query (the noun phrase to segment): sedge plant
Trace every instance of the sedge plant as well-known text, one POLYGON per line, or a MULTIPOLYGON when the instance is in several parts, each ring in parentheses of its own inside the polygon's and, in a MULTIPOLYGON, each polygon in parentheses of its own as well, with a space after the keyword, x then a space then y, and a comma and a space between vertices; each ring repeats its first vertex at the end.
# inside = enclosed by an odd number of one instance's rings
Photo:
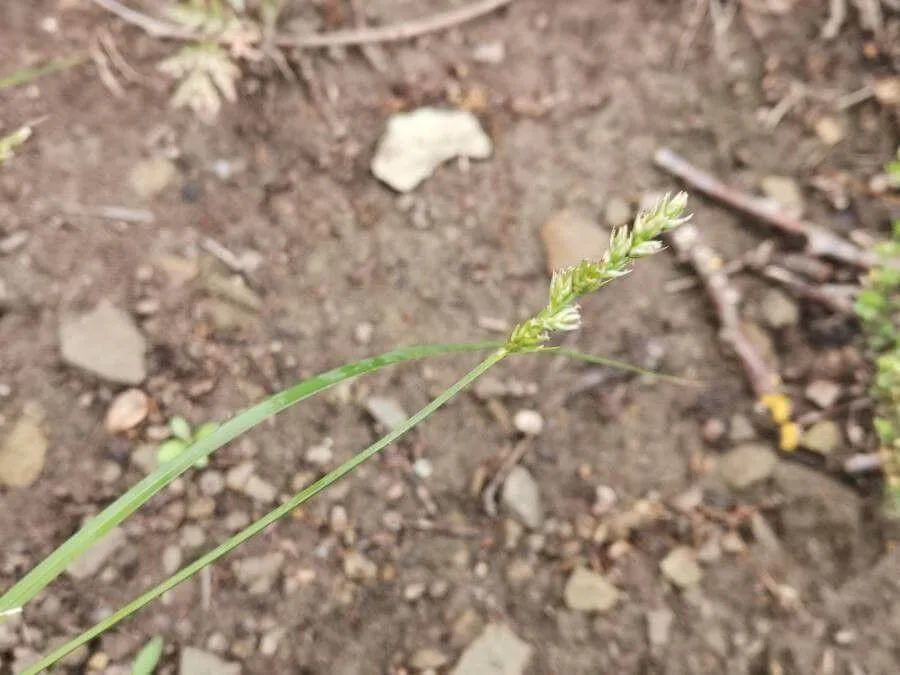
MULTIPOLYGON (((489 354, 471 370, 399 426, 256 521, 26 669, 21 675, 35 675, 107 630, 256 535, 357 468, 426 419, 491 368, 510 356, 543 353, 583 356, 547 345, 553 334, 580 329, 582 320, 577 301, 630 272, 636 260, 661 251, 660 236, 690 219, 685 214, 687 194, 662 197, 652 208, 639 212, 631 226, 613 230, 608 250, 600 260, 584 262, 555 272, 551 280, 548 303, 538 314, 514 327, 506 341, 408 347, 335 368, 277 394, 221 424, 199 439, 195 433, 184 447, 91 520, 0 597, 0 617, 23 611, 27 604, 96 541, 107 534, 175 478, 236 437, 283 410, 344 381, 398 363, 457 352, 485 351, 489 354)), ((597 357, 585 356, 588 361, 617 364, 597 357)), ((179 429, 181 436, 188 436, 188 430, 179 429)))

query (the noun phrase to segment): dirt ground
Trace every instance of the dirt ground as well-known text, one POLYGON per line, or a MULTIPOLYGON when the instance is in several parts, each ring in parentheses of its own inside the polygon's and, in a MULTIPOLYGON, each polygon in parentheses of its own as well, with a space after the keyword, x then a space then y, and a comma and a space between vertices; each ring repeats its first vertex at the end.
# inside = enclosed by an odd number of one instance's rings
MULTIPOLYGON (((708 2, 518 0, 499 13, 414 42, 387 45, 383 73, 358 51, 308 53, 317 77, 334 101, 314 104, 303 81, 290 82, 266 64, 252 65, 214 126, 167 105, 170 91, 155 65, 175 49, 83 0, 39 0, 0 8, 0 73, 84 53, 102 28, 141 76, 117 98, 89 62, 0 93, 0 131, 47 116, 0 174, 0 238, 25 231, 25 241, 0 253, 0 437, 8 433, 29 401, 41 404, 49 447, 45 466, 33 486, 0 490, 0 586, 6 587, 144 474, 135 457, 166 419, 219 420, 308 375, 398 345, 503 338, 499 329, 543 306, 548 280, 540 227, 560 209, 577 206, 602 221, 610 203, 680 186, 652 166, 653 150, 665 144, 739 188, 755 192, 766 175, 788 176, 802 187, 808 216, 837 231, 882 235, 888 219, 874 198, 854 194, 849 208, 836 212, 813 179, 842 172, 864 184, 898 148, 898 117, 870 98, 840 110, 839 101, 881 75, 897 73, 900 21, 885 8, 882 42, 863 29, 854 9, 834 42, 818 37, 829 11, 827 1, 742 2, 730 25, 710 18, 708 2), (450 162, 405 198, 374 179, 368 165, 387 118, 400 105, 447 104, 448 92, 486 92, 479 116, 494 143, 494 155, 463 170, 450 162), (65 363, 59 351, 60 322, 105 300, 130 313, 148 343, 146 379, 139 385, 155 402, 150 421, 130 436, 113 436, 102 424, 111 399, 124 388, 65 363), (258 307, 241 308, 209 291, 228 271, 203 245, 208 238, 254 262, 243 273, 258 307), (177 169, 157 194, 142 197, 128 179, 135 166, 163 156, 177 169), (151 211, 154 222, 124 222, 75 211, 112 205, 151 211), (789 94, 792 82, 806 88, 773 129, 765 116, 789 94), (480 45, 504 45, 494 64, 474 57, 480 45), (837 121, 842 139, 829 145, 821 119, 837 121)), ((504 625, 531 647, 527 667, 489 672, 569 675, 595 673, 886 674, 900 672, 900 551, 873 501, 873 485, 839 479, 839 457, 867 448, 865 438, 846 442, 825 460, 814 453, 783 454, 765 479, 740 492, 716 482, 716 463, 738 442, 775 444, 770 430, 739 423, 758 419, 740 366, 718 340, 715 316, 700 286, 674 293, 668 283, 691 275, 667 252, 640 263, 633 274, 584 303, 585 328, 569 342, 578 348, 704 381, 698 389, 627 376, 554 358, 517 358, 501 365, 491 378, 534 383, 534 390, 488 399, 466 392, 383 456, 212 568, 73 655, 58 672, 125 672, 139 646, 158 633, 168 645, 161 672, 175 672, 187 646, 217 654, 246 674, 450 672, 487 624, 504 625), (477 486, 521 442, 529 444, 521 463, 538 484, 544 519, 532 532, 505 512, 487 515, 477 486), (578 566, 600 573, 620 590, 614 607, 593 613, 572 609, 563 589, 578 566), (662 572, 659 562, 680 545, 700 561, 701 579, 681 589, 662 572), (538 410, 546 423, 540 435, 522 440, 508 420, 520 409, 538 410), (725 439, 710 445, 710 419, 726 422, 725 439)), ((24 620, 0 633, 0 672, 12 672, 106 614, 271 507, 273 499, 221 488, 222 478, 244 462, 281 496, 318 473, 307 452, 330 438, 338 462, 378 436, 364 403, 379 394, 413 412, 476 361, 464 354, 382 372, 290 410, 221 451, 147 504, 123 528, 127 540, 84 579, 63 576, 25 609, 24 620)), ((854 328, 800 302, 799 322, 769 335, 797 400, 810 380, 828 378, 859 394, 860 357, 854 328)), ((690 207, 706 239, 731 261, 772 234, 765 227, 693 193, 690 207)), ((454 2, 375 0, 364 5, 370 19, 386 23, 434 12, 454 2)), ((766 285, 751 275, 739 276, 748 316, 760 311, 766 285)))

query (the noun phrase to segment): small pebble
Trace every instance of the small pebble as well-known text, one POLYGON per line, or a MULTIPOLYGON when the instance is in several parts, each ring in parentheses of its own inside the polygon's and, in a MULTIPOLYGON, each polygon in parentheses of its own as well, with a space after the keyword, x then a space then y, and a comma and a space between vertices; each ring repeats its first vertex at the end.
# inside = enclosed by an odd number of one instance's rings
POLYGON ((757 438, 756 430, 748 417, 739 413, 735 413, 731 418, 729 424, 729 441, 736 444, 754 440, 757 438))
POLYGON ((689 588, 697 585, 701 581, 702 573, 693 551, 689 547, 681 546, 672 550, 660 563, 660 570, 666 578, 681 589, 689 588))
POLYGON ((370 344, 374 333, 374 325, 369 322, 361 322, 354 327, 354 338, 357 343, 364 346, 370 344))
POLYGON ((111 461, 106 461, 102 463, 100 471, 100 478, 101 482, 108 485, 116 482, 122 476, 122 468, 118 463, 111 461))
POLYGON ((188 517, 194 520, 201 520, 209 518, 213 516, 215 512, 215 501, 210 497, 202 497, 192 502, 189 506, 187 512, 188 517))
POLYGON ((150 400, 144 392, 138 389, 128 389, 120 394, 115 398, 107 411, 104 421, 105 428, 111 433, 121 433, 132 429, 140 424, 147 417, 150 407, 150 400))
POLYGON ((514 426, 518 431, 527 436, 538 436, 543 431, 544 425, 544 420, 540 413, 534 410, 526 409, 518 411, 514 417, 514 426))
POLYGON ((802 433, 800 440, 800 446, 808 450, 824 455, 828 455, 832 453, 840 447, 843 441, 843 436, 839 425, 832 420, 824 420, 814 424, 802 433))
POLYGON ((446 597, 450 589, 450 583, 442 578, 433 582, 429 585, 428 592, 429 596, 434 599, 440 599, 446 597))
POLYGON ((419 650, 412 655, 409 660, 410 667, 417 671, 435 670, 445 665, 449 662, 449 657, 438 649, 425 648, 419 650))
POLYGON ((333 443, 332 438, 325 438, 321 443, 308 449, 305 454, 306 461, 311 464, 320 468, 326 468, 332 463, 334 454, 332 449, 333 443))
POLYGON ((831 381, 825 380, 814 380, 809 383, 804 392, 807 399, 820 408, 825 409, 830 407, 837 401, 841 394, 841 387, 837 384, 831 381))
POLYGON ((225 653, 228 647, 228 639, 223 633, 215 632, 210 635, 206 643, 206 647, 209 651, 220 654, 225 653))
POLYGON ((352 551, 344 558, 343 567, 344 574, 350 579, 356 581, 361 581, 373 579, 377 576, 378 569, 376 564, 357 551, 352 551))
POLYGON ((418 458, 413 464, 413 471, 420 479, 427 479, 432 475, 434 470, 432 462, 425 458, 418 458))
POLYGON ((584 612, 604 612, 609 610, 615 605, 619 598, 619 592, 617 588, 601 575, 595 572, 579 567, 572 573, 567 582, 564 591, 564 600, 567 607, 575 611, 584 612))
POLYGON ((234 491, 238 492, 242 491, 244 487, 255 470, 255 466, 253 462, 246 461, 239 464, 231 468, 227 473, 225 477, 225 481, 228 488, 234 491))
POLYGON ((715 418, 710 418, 703 424, 702 431, 702 435, 703 439, 708 445, 715 446, 724 438, 727 429, 725 424, 721 419, 715 418))
POLYGON ((278 493, 277 488, 260 477, 253 473, 248 479, 242 489, 242 493, 261 504, 271 504, 277 499, 278 493))
POLYGON ((260 653, 264 656, 274 656, 285 633, 285 629, 281 628, 275 628, 265 633, 260 640, 259 647, 260 653))
POLYGON ((201 493, 206 496, 213 497, 221 493, 224 489, 226 485, 225 478, 221 472, 211 470, 206 471, 201 474, 198 482, 201 493))
POLYGON ((181 549, 175 545, 169 545, 163 550, 162 561, 163 570, 166 575, 172 575, 180 568, 183 557, 181 549))
POLYGON ((392 431, 407 421, 408 415, 397 400, 389 397, 373 396, 367 399, 365 403, 366 409, 375 421, 384 428, 392 431))
POLYGON ((606 485, 600 485, 595 488, 595 500, 591 510, 594 516, 601 516, 611 511, 617 502, 618 498, 614 489, 606 485))
POLYGON ((816 133, 822 142, 829 146, 833 146, 841 142, 846 137, 846 131, 843 124, 836 118, 828 116, 824 116, 815 122, 814 128, 816 133))
POLYGON ((652 647, 658 648, 664 646, 668 643, 672 624, 674 620, 674 613, 666 607, 648 611, 646 616, 647 620, 647 625, 648 641, 652 647))
POLYGON ((388 510, 382 516, 382 524, 388 531, 396 533, 401 531, 403 526, 403 520, 402 516, 398 511, 388 510))
POLYGON ((331 510, 329 516, 329 526, 333 532, 340 534, 346 531, 349 523, 349 519, 346 508, 340 505, 336 505, 331 510))
POLYGON ((206 536, 204 531, 201 527, 192 524, 188 524, 181 529, 180 536, 180 542, 182 547, 189 549, 195 549, 200 547, 206 542, 206 536))
POLYGON ((506 48, 504 43, 498 40, 477 45, 474 49, 472 55, 473 60, 477 62, 489 65, 496 65, 502 63, 506 54, 506 48))
POLYGON ((857 638, 856 632, 851 629, 840 629, 834 635, 834 643, 840 646, 848 646, 854 643, 857 638))
POLYGON ((403 591, 403 597, 408 602, 414 602, 420 599, 426 593, 427 585, 423 582, 414 582, 406 586, 403 591))

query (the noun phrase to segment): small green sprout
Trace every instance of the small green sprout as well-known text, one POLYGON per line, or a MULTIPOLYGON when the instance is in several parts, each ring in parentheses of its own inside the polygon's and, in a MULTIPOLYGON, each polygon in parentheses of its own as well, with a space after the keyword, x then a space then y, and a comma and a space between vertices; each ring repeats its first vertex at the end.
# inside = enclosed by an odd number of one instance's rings
MULTIPOLYGON (((218 423, 211 422, 202 424, 194 432, 185 418, 181 416, 171 418, 168 425, 172 435, 160 445, 157 451, 157 460, 159 464, 163 464, 177 457, 192 444, 208 436, 218 428, 218 423)), ((202 468, 208 465, 208 458, 204 457, 194 465, 198 468, 202 468)))

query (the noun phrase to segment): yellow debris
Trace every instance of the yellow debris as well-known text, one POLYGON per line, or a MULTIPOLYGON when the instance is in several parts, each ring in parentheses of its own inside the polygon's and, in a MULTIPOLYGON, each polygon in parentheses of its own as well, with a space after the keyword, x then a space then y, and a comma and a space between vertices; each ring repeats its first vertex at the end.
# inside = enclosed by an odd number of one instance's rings
POLYGON ((760 401, 769 411, 774 421, 780 425, 787 423, 790 419, 792 412, 792 405, 790 400, 785 394, 778 393, 762 395, 760 401))
POLYGON ((795 450, 798 445, 800 434, 799 426, 795 423, 791 422, 785 422, 780 425, 779 434, 779 446, 781 450, 787 452, 795 450))

